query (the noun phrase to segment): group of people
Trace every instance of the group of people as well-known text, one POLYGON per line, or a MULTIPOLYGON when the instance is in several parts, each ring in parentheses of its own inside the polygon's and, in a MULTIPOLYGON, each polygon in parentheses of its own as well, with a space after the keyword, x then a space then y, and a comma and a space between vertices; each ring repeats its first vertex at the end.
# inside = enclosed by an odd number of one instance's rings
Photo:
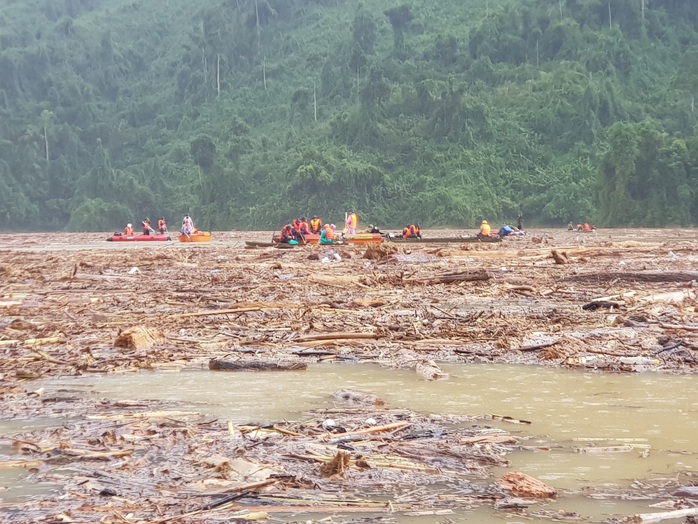
POLYGON ((568 231, 574 231, 575 229, 579 232, 589 232, 598 230, 596 229, 598 228, 594 225, 590 225, 587 221, 583 224, 577 224, 576 228, 575 227, 574 227, 572 222, 569 222, 567 228, 568 231))
MULTIPOLYGON (((323 220, 314 214, 309 222, 305 217, 293 219, 292 223, 288 224, 283 227, 279 236, 279 242, 292 244, 305 243, 307 234, 320 235, 319 240, 319 244, 334 244, 338 239, 338 235, 335 224, 323 224, 323 220)), ((358 214, 350 209, 347 215, 344 233, 351 235, 356 234, 359 220, 358 214)))
POLYGON ((414 224, 405 226, 402 231, 402 238, 404 239, 415 238, 420 239, 422 238, 421 233, 421 229, 419 223, 414 224))
MULTIPOLYGON (((142 222, 142 235, 160 234, 163 235, 168 233, 168 227, 164 217, 160 217, 157 222, 157 232, 152 226, 151 220, 147 216, 142 222)), ((182 223, 181 232, 187 235, 190 235, 197 232, 197 230, 193 223, 193 221, 188 213, 183 216, 182 223)), ((130 236, 134 235, 134 229, 132 223, 128 223, 124 229, 124 236, 130 236)))
MULTIPOLYGON (((158 233, 152 227, 151 220, 146 216, 142 223, 142 234, 146 235, 155 234, 167 234, 168 231, 166 222, 163 216, 158 221, 158 233)), ((132 223, 128 223, 124 229, 124 236, 130 236, 134 235, 134 229, 132 223)))
POLYGON ((314 215, 309 222, 305 217, 294 219, 291 224, 285 225, 282 229, 279 238, 279 242, 291 244, 305 243, 307 234, 320 235, 319 243, 324 244, 331 244, 335 242, 336 237, 335 232, 336 226, 333 224, 327 224, 323 225, 322 219, 314 215))
POLYGON ((497 232, 493 232, 487 220, 483 220, 481 224, 479 233, 477 235, 478 238, 487 238, 497 236, 503 238, 510 235, 517 236, 522 236, 526 234, 523 228, 523 219, 520 214, 517 227, 506 225, 502 226, 497 232))

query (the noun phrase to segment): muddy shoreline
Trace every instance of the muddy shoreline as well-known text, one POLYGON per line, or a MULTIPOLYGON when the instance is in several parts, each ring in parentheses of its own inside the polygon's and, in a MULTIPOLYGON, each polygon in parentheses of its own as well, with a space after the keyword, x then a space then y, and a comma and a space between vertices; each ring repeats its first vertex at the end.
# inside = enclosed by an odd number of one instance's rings
MULTIPOLYGON (((80 471, 80 482, 64 478, 69 496, 30 501, 8 515, 13 522, 30 522, 67 512, 63 522, 100 514, 104 522, 215 522, 212 510, 229 509, 218 518, 231 519, 230 507, 246 506, 248 512, 280 512, 294 500, 303 499, 308 503, 337 490, 349 493, 326 503, 366 512, 424 483, 450 483, 463 499, 426 504, 421 497, 402 497, 392 510, 398 513, 446 511, 454 506, 512 504, 519 510, 528 507, 496 484, 487 471, 510 451, 527 445, 477 418, 441 421, 385 407, 347 405, 334 414, 315 412, 305 425, 276 423, 273 428, 232 428, 165 403, 124 403, 84 400, 67 393, 49 397, 32 385, 37 378, 208 367, 212 358, 244 367, 335 362, 364 362, 397 369, 413 369, 428 379, 431 364, 488 362, 578 368, 603 373, 695 373, 698 368, 698 316, 696 312, 698 232, 694 230, 615 230, 584 234, 541 230, 497 244, 389 245, 368 254, 365 246, 245 249, 244 239, 267 240, 271 233, 215 233, 211 245, 114 245, 103 240, 106 235, 0 235, 0 325, 2 420, 71 417, 72 425, 6 437, 16 453, 4 461, 18 460, 43 482, 59 480, 58 463, 80 471), (337 456, 327 418, 341 420, 349 432, 409 422, 363 441, 365 449, 350 447, 345 470, 319 476, 317 463, 337 456), (234 474, 237 459, 283 469, 258 479, 234 474), (158 449, 181 450, 166 464, 168 483, 151 472, 164 460, 158 449), (457 470, 477 485, 468 491, 444 471, 457 470), (410 455, 409 472, 394 473, 395 455, 410 455), (200 499, 207 496, 220 502, 224 493, 231 500, 213 506, 200 499), (194 488, 193 481, 211 477, 219 480, 194 488), (377 493, 370 505, 359 493, 377 493), (369 413, 382 417, 367 427, 369 413), (104 468, 123 472, 108 478, 104 468), (309 448, 322 458, 307 458, 309 448), (346 491, 351 482, 363 489, 346 491)), ((683 485, 679 480, 659 490, 664 494, 683 485)), ((461 232, 439 231, 432 234, 447 237, 461 232)), ((295 506, 286 513, 304 512, 295 506)))

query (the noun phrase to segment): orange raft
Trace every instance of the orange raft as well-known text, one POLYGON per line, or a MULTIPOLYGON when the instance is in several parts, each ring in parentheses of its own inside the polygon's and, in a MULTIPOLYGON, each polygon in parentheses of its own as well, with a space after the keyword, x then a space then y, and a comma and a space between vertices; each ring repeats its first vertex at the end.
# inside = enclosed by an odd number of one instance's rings
POLYGON ((210 232, 199 232, 201 231, 189 234, 180 233, 178 238, 180 242, 210 242, 212 237, 210 232))

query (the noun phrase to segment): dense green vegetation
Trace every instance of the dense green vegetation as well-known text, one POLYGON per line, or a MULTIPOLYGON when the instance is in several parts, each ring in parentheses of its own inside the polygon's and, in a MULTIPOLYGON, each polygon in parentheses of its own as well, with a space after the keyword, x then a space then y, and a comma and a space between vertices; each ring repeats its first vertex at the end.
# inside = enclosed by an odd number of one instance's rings
POLYGON ((362 4, 344 0, 5 0, 0 8, 0 223, 4 228, 92 230, 118 229, 126 222, 164 215, 173 223, 189 211, 200 226, 214 229, 278 227, 293 217, 315 213, 336 221, 351 207, 366 221, 393 228, 417 219, 424 226, 476 227, 481 219, 513 222, 520 210, 529 222, 554 225, 589 220, 604 225, 658 226, 698 224, 698 144, 695 96, 698 92, 698 2, 691 0, 375 0, 362 4))

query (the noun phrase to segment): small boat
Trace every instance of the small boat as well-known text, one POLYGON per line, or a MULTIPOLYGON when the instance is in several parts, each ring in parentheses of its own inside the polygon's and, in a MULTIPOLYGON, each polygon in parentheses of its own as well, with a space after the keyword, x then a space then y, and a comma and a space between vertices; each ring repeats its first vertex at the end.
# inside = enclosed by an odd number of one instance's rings
POLYGON ((204 232, 198 231, 194 233, 187 234, 180 232, 179 237, 178 236, 180 242, 210 242, 212 238, 211 232, 204 232))
POLYGON ((144 234, 134 235, 125 235, 121 233, 115 233, 106 239, 108 241, 120 242, 143 241, 167 241, 171 240, 169 234, 154 234, 148 235, 144 234))
POLYGON ((498 236, 485 237, 481 238, 475 236, 471 237, 454 237, 432 238, 407 238, 407 239, 400 237, 386 237, 388 241, 398 243, 413 243, 417 244, 422 243, 492 243, 501 242, 502 238, 498 236))
POLYGON ((382 234, 378 233, 358 233, 351 235, 344 235, 343 238, 346 243, 351 244, 358 245, 375 244, 379 244, 383 242, 383 238, 382 234))

